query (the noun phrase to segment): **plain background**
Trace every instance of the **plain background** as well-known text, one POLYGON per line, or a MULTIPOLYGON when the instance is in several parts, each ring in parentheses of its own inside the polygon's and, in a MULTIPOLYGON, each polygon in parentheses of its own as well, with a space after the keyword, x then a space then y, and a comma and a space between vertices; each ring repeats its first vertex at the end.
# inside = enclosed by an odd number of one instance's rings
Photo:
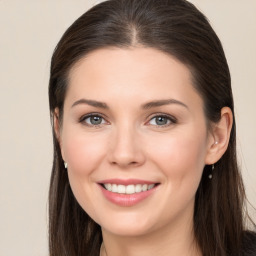
MULTIPOLYGON (((83 0, 0 0, 0 83, 1 89, 0 104, 0 256, 44 256, 48 255, 47 234, 47 197, 52 161, 52 143, 49 116, 47 92, 51 54, 60 37, 71 23, 95 3, 101 1, 83 0)), ((199 9, 205 13, 222 41, 230 67, 233 84, 233 91, 235 100, 238 136, 238 153, 249 199, 256 207, 256 173, 255 168, 256 152, 255 148, 256 142, 256 102, 255 98, 256 92, 256 0, 191 0, 199 9)))

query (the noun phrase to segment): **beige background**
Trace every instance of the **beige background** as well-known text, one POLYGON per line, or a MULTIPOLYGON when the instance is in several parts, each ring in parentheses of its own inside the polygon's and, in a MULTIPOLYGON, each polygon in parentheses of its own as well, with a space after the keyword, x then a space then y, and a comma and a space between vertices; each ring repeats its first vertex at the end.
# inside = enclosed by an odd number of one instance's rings
MULTIPOLYGON (((97 1, 90 0, 0 0, 0 83, 1 89, 0 104, 0 256, 47 256, 47 196, 52 160, 52 149, 47 92, 50 58, 56 44, 67 27, 79 16, 97 1)), ((223 43, 231 70, 236 108, 236 114, 238 126, 238 147, 241 165, 249 199, 256 207, 256 172, 255 168, 256 152, 255 148, 256 142, 256 102, 255 98, 256 92, 256 0, 191 0, 206 14, 223 43)))

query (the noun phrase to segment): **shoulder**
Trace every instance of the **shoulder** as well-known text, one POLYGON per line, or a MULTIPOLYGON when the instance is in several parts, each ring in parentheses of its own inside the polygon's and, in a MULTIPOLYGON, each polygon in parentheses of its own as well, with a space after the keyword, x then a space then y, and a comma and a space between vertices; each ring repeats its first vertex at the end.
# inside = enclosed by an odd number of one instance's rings
POLYGON ((244 232, 242 245, 243 251, 243 256, 255 256, 256 254, 256 233, 251 231, 247 231, 245 232, 244 232))

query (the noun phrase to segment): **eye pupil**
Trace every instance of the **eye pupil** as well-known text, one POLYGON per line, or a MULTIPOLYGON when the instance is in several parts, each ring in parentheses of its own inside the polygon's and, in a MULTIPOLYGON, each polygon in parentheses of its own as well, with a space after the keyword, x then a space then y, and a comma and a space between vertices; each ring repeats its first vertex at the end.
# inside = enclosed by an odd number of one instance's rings
POLYGON ((158 116, 160 117, 156 117, 156 124, 159 125, 163 125, 167 124, 168 121, 166 117, 158 116))
POLYGON ((98 116, 91 116, 90 119, 91 124, 93 125, 97 125, 101 124, 102 120, 102 117, 98 116))

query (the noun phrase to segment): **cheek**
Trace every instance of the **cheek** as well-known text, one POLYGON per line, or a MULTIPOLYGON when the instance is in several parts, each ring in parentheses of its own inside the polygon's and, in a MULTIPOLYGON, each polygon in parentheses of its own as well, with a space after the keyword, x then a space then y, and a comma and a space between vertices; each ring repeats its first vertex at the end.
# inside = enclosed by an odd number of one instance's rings
POLYGON ((157 164, 164 173, 165 177, 171 181, 174 186, 179 186, 185 182, 192 184, 193 183, 199 183, 204 165, 204 161, 206 152, 206 136, 204 132, 202 132, 202 136, 192 132, 188 133, 178 133, 172 136, 166 137, 159 139, 152 143, 156 146, 149 145, 149 149, 152 156, 153 161, 157 164))
POLYGON ((87 174, 94 170, 104 157, 105 156, 106 148, 104 140, 92 135, 88 135, 76 133, 70 133, 66 135, 68 136, 63 137, 63 153, 70 169, 78 174, 83 175, 87 174), (71 136, 68 135, 71 134, 71 136))
POLYGON ((194 200, 196 192, 200 182, 202 173, 204 166, 204 159, 206 147, 205 146, 205 138, 201 137, 200 139, 183 133, 180 137, 178 134, 172 137, 162 139, 158 139, 155 143, 156 146, 149 145, 151 158, 154 162, 154 165, 163 173, 163 190, 167 193, 163 193, 161 201, 158 206, 164 214, 164 218, 168 221, 176 216, 180 216, 185 213, 193 211, 194 200), (191 209, 187 211, 186 209, 191 209))
POLYGON ((92 134, 91 136, 82 132, 71 132, 67 133, 63 133, 63 142, 62 149, 65 156, 65 159, 68 164, 68 173, 70 185, 74 195, 76 199, 82 208, 91 216, 97 216, 97 201, 94 196, 95 192, 95 185, 93 181, 93 173, 99 166, 102 162, 105 156, 106 152, 106 144, 102 138, 98 139, 92 134), (100 139, 101 143, 98 143, 100 139))

